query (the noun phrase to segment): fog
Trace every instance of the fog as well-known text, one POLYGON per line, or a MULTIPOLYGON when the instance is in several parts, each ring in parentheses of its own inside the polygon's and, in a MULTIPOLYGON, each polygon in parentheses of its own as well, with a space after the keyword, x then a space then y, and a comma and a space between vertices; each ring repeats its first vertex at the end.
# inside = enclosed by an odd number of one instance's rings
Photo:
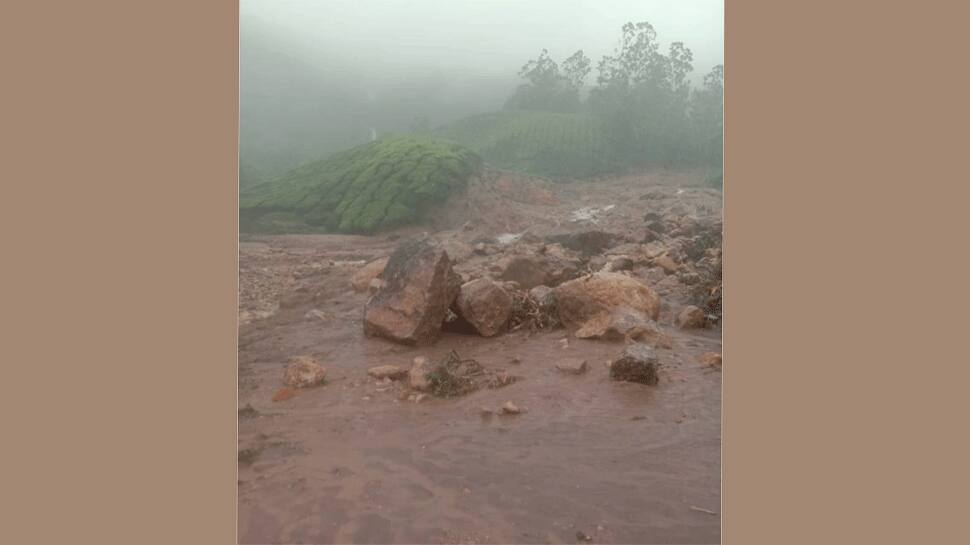
POLYGON ((694 52, 692 82, 698 82, 714 65, 723 63, 723 0, 450 0, 242 0, 240 7, 241 177, 252 182, 270 178, 307 160, 372 139, 373 135, 407 130, 422 116, 435 127, 472 114, 498 110, 521 81, 516 74, 526 61, 536 58, 544 47, 557 62, 581 48, 593 63, 586 85, 595 83, 599 58, 614 51, 623 23, 649 21, 654 27, 662 47, 679 40, 694 52))

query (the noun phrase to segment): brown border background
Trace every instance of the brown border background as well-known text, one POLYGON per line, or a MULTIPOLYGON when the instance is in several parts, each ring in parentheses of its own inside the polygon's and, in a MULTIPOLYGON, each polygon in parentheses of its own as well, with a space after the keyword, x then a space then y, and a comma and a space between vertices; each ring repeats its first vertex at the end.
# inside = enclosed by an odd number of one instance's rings
MULTIPOLYGON (((885 2, 728 2, 726 9, 726 147, 723 542, 728 544, 825 543, 924 543, 961 541, 967 499, 966 350, 966 235, 966 100, 959 14, 941 12, 932 1, 904 8, 885 2)), ((4 4, 0 33, 3 74, 3 292, 3 481, 5 543, 235 543, 236 170, 238 2, 162 2, 112 1, 4 4)))

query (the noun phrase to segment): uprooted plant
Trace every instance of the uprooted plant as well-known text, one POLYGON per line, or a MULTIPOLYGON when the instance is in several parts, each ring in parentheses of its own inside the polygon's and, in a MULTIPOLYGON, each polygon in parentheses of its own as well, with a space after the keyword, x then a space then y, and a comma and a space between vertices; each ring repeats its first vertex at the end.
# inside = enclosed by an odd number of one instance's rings
POLYGON ((475 359, 464 359, 455 351, 451 351, 441 359, 433 364, 427 375, 430 385, 430 392, 436 397, 448 398, 464 395, 477 390, 484 386, 490 388, 498 388, 515 382, 519 378, 503 372, 493 372, 486 369, 475 359))

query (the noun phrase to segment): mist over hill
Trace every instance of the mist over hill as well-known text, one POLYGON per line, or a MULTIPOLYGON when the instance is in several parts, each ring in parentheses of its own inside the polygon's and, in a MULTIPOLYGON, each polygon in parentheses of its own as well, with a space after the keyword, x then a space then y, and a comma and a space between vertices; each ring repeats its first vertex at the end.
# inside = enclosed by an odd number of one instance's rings
MULTIPOLYGON (((582 1, 566 3, 553 0, 440 2, 435 0, 386 1, 361 4, 350 0, 242 0, 240 7, 240 181, 243 188, 275 178, 300 165, 392 133, 426 133, 475 116, 500 112, 523 82, 519 69, 543 50, 560 62, 580 48, 592 62, 592 72, 578 92, 584 101, 595 84, 597 63, 617 47, 621 26, 630 21, 650 21, 657 31, 660 51, 681 40, 694 54, 688 80, 698 87, 711 68, 722 62, 723 4, 712 0, 677 2, 650 0, 582 1)), ((507 164, 521 164, 519 158, 507 164)))

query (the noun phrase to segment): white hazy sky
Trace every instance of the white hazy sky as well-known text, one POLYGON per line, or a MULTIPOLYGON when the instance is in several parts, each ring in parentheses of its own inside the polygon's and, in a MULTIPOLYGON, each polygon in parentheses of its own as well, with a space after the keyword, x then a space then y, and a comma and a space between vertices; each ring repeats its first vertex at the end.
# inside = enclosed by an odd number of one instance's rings
POLYGON ((378 68, 394 75, 437 69, 455 73, 473 72, 483 76, 513 76, 524 62, 535 57, 542 48, 547 48, 555 60, 560 61, 577 49, 583 49, 593 61, 594 70, 590 79, 595 80, 595 65, 601 56, 612 51, 618 40, 621 26, 626 22, 648 21, 653 24, 664 47, 672 41, 683 41, 694 53, 694 78, 699 78, 713 66, 723 62, 723 0, 241 0, 241 24, 259 26, 285 38, 291 45, 303 50, 300 56, 337 58, 367 68, 378 68))

